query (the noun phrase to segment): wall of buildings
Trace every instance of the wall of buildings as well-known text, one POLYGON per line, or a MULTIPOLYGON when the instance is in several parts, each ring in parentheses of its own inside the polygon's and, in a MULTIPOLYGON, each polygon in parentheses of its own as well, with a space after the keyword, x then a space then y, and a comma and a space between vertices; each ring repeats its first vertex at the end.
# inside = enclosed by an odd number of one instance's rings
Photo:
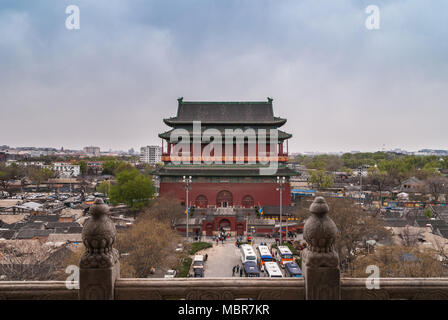
MULTIPOLYGON (((231 192, 233 196, 233 205, 242 205, 242 198, 247 195, 253 196, 255 207, 259 203, 263 206, 279 206, 279 191, 276 190, 277 184, 275 183, 193 183, 189 192, 189 200, 190 204, 194 204, 195 199, 200 195, 205 195, 208 201, 208 205, 216 205, 217 195, 221 190, 227 190, 231 192)), ((174 183, 160 182, 160 196, 167 195, 172 196, 184 202, 186 195, 184 184, 178 182, 174 183)), ((284 206, 290 205, 290 188, 288 184, 285 184, 282 196, 282 202, 284 206)))

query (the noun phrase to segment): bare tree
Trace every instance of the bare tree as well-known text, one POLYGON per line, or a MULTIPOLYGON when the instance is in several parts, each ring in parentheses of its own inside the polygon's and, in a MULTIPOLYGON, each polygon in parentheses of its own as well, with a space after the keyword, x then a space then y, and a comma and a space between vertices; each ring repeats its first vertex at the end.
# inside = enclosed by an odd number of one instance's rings
POLYGON ((374 167, 370 169, 369 170, 368 175, 366 183, 372 185, 375 189, 375 190, 379 192, 379 197, 380 207, 382 207, 382 192, 388 190, 388 188, 393 186, 393 180, 390 175, 385 172, 374 167))
POLYGON ((165 221, 169 222, 171 226, 174 226, 176 219, 185 216, 185 208, 181 205, 179 201, 175 199, 167 197, 161 197, 152 201, 149 207, 145 209, 139 216, 138 219, 143 220, 149 218, 153 218, 161 221, 165 221))
POLYGON ((417 245, 418 239, 423 237, 423 233, 421 229, 416 227, 407 226, 405 227, 404 227, 399 235, 399 236, 402 240, 402 242, 403 246, 408 247, 417 245))
POLYGON ((448 268, 448 242, 446 239, 442 239, 438 237, 434 237, 433 240, 433 244, 436 251, 439 259, 444 267, 448 268))
POLYGON ((383 246, 377 248, 374 253, 359 257, 354 262, 352 272, 348 275, 355 277, 365 277, 368 275, 366 272, 368 266, 373 265, 378 266, 380 273, 380 277, 446 277, 448 274, 447 270, 440 261, 436 258, 437 252, 429 248, 407 247, 399 245, 383 246))
MULTIPOLYGON (((327 202, 330 209, 329 215, 334 221, 339 230, 336 240, 335 246, 341 261, 341 267, 344 271, 350 268, 352 262, 355 260, 359 250, 367 247, 366 241, 371 240, 379 241, 384 240, 388 240, 392 237, 390 231, 386 229, 381 219, 376 215, 371 215, 363 211, 358 204, 351 200, 334 198, 328 198, 327 202)), ((308 209, 303 208, 308 204, 304 204, 301 208, 300 206, 295 213, 295 216, 305 220, 309 213, 308 209)))
POLYGON ((169 267, 175 259, 175 249, 179 239, 177 232, 173 230, 168 222, 149 217, 145 219, 140 219, 130 229, 120 233, 117 238, 117 248, 122 255, 121 263, 123 267, 121 273, 122 276, 142 278, 147 277, 151 274, 151 269, 156 268, 162 268, 169 267))
POLYGON ((46 261, 52 252, 52 248, 46 245, 41 244, 38 240, 10 240, 12 241, 2 242, 0 246, 0 274, 5 276, 6 280, 12 281, 23 280, 48 280, 53 278, 53 275, 57 267, 56 265, 47 263, 46 261))
POLYGON ((438 201, 440 195, 447 192, 448 186, 448 180, 446 177, 438 176, 435 176, 428 178, 426 182, 428 189, 429 193, 434 197, 435 201, 438 201))

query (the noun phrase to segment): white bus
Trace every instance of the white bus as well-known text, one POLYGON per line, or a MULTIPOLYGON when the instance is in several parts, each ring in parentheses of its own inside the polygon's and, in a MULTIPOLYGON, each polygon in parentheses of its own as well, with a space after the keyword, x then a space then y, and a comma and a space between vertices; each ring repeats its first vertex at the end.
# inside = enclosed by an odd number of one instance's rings
POLYGON ((260 267, 262 267, 265 262, 273 261, 273 258, 268 246, 263 245, 259 245, 257 248, 260 260, 260 267))
POLYGON ((241 261, 243 264, 248 261, 251 261, 257 263, 257 259, 256 254, 251 246, 247 244, 244 244, 240 246, 241 260, 241 261))
POLYGON ((283 278, 283 274, 282 274, 281 270, 276 262, 265 262, 264 265, 265 277, 276 278, 283 278))

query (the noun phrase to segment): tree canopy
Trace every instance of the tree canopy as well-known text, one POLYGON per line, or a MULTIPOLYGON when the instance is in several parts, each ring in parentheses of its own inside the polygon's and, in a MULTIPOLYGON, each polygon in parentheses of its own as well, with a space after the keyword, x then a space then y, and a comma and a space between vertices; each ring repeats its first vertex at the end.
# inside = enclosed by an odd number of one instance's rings
POLYGON ((136 212, 147 206, 149 202, 152 198, 155 191, 151 178, 141 174, 137 169, 134 168, 130 170, 122 170, 116 175, 117 184, 110 186, 110 201, 115 205, 122 203, 126 204, 134 212, 136 212))

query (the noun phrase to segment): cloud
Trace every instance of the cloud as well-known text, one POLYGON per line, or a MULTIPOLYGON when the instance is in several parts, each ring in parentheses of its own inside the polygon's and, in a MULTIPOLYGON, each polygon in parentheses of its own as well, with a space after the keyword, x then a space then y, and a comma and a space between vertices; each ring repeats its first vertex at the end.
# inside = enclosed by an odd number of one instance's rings
POLYGON ((445 105, 448 97, 446 51, 447 22, 445 18, 448 5, 443 1, 432 1, 430 7, 421 1, 377 1, 381 14, 381 30, 367 31, 364 26, 366 1, 279 1, 261 0, 108 1, 46 1, 37 3, 26 1, 5 1, 0 7, 0 110, 7 120, 0 128, 1 141, 11 145, 45 145, 78 148, 92 144, 107 148, 126 149, 159 142, 157 134, 168 129, 162 122, 162 118, 175 115, 178 96, 184 96, 185 100, 263 100, 268 96, 274 97, 275 114, 289 119, 284 129, 294 134, 289 150, 305 151, 374 150, 382 146, 412 149, 427 147, 447 148, 443 119, 448 115, 445 105), (81 29, 76 31, 65 30, 65 5, 78 4, 81 12, 81 29))

